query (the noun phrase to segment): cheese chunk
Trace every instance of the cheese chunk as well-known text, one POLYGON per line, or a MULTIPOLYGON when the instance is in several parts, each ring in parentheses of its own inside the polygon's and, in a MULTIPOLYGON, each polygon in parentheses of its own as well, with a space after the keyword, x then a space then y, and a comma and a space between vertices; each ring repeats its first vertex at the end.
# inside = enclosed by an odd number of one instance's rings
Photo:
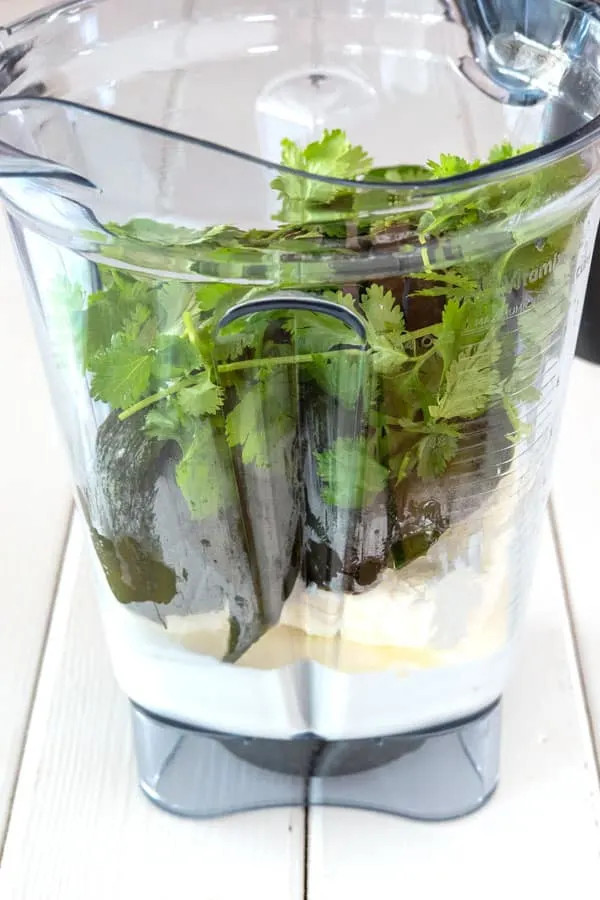
POLYGON ((182 616, 178 615, 167 615, 165 619, 166 623, 167 634, 175 639, 188 649, 197 653, 214 657, 220 660, 227 654, 229 648, 230 632, 230 618, 227 608, 213 611, 182 616))

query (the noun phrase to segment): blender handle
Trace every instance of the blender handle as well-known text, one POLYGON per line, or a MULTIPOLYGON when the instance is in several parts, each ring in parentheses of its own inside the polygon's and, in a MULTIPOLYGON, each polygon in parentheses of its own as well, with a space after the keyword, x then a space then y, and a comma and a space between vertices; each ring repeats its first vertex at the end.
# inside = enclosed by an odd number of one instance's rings
POLYGON ((330 301, 299 291, 277 291, 279 292, 237 304, 227 311, 218 323, 217 331, 236 320, 255 313, 270 311, 301 310, 328 315, 339 320, 354 330, 365 344, 361 349, 367 350, 368 346, 366 340, 367 336, 365 323, 353 310, 330 301))

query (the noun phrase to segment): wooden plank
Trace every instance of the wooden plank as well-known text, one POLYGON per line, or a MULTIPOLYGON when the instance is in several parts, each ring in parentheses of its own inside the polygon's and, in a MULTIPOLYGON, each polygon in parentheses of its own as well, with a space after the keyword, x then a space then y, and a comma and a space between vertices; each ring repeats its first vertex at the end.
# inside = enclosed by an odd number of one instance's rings
POLYGON ((413 900, 444 897, 493 900, 513 896, 555 896, 565 891, 581 900, 597 898, 600 879, 600 804, 594 763, 561 588, 559 572, 550 533, 546 523, 536 577, 514 675, 505 697, 503 758, 500 788, 487 806, 474 815, 450 823, 418 823, 370 813, 329 809, 312 811, 310 822, 308 897, 312 900, 361 899, 375 894, 379 900, 408 896, 413 900))
POLYGON ((2 581, 0 643, 0 708, 2 712, 2 739, 0 743, 0 852, 2 844, 42 649, 71 505, 71 496, 63 450, 60 445, 48 394, 4 217, 0 215, 0 269, 2 276, 3 295, 0 304, 0 406, 2 413, 0 452, 0 573, 2 581))
POLYGON ((600 751, 600 593, 597 563, 600 551, 600 367, 577 359, 571 372, 566 404, 556 456, 553 486, 553 506, 556 530, 559 541, 567 591, 590 714, 592 720, 596 747, 600 751))
POLYGON ((298 900, 302 896, 303 874, 304 815, 302 810, 273 810, 208 821, 183 820, 156 809, 141 793, 136 785, 127 703, 112 678, 86 563, 82 561, 80 525, 77 521, 66 560, 35 705, 0 876, 0 894, 4 900, 69 900, 143 897, 147 900, 199 898, 229 900, 237 895, 260 900, 298 900))

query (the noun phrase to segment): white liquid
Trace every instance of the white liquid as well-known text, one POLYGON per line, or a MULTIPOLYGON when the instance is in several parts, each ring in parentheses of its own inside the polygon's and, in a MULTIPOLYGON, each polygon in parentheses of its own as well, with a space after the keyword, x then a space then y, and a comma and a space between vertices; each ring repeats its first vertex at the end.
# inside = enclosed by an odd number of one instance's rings
POLYGON ((284 605, 281 621, 250 648, 236 664, 222 664, 218 659, 227 649, 230 619, 226 610, 185 617, 167 617, 167 630, 118 604, 102 577, 101 602, 117 679, 129 697, 143 707, 171 719, 231 733, 282 739, 309 732, 331 740, 408 732, 458 720, 482 709, 500 696, 506 679, 511 645, 511 593, 509 581, 509 547, 516 499, 508 477, 490 503, 470 518, 451 527, 423 556, 398 571, 387 571, 375 588, 355 597, 298 585, 284 605))
POLYGON ((177 645, 152 622, 134 616, 106 595, 103 608, 115 673, 123 691, 140 706, 173 720, 231 733, 284 739, 309 732, 331 740, 408 732, 463 718, 493 702, 502 694, 508 667, 508 646, 479 660, 411 671, 409 676, 390 671, 347 674, 312 661, 297 662, 280 669, 255 669, 223 664, 177 645))

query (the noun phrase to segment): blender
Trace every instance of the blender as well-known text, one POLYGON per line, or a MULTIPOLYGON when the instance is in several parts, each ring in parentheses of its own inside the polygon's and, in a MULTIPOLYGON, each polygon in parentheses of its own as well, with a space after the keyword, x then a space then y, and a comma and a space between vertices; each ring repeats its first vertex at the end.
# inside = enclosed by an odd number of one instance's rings
POLYGON ((125 9, 114 0, 84 0, 60 5, 0 29, 0 187, 72 468, 78 506, 86 521, 97 591, 115 675, 131 704, 141 787, 160 806, 183 815, 209 816, 274 805, 339 804, 429 819, 447 819, 479 808, 497 786, 502 694, 531 577, 567 373, 575 344, 598 222, 600 75, 600 23, 582 6, 554 0, 533 4, 427 0, 244 0, 133 0, 125 9))

